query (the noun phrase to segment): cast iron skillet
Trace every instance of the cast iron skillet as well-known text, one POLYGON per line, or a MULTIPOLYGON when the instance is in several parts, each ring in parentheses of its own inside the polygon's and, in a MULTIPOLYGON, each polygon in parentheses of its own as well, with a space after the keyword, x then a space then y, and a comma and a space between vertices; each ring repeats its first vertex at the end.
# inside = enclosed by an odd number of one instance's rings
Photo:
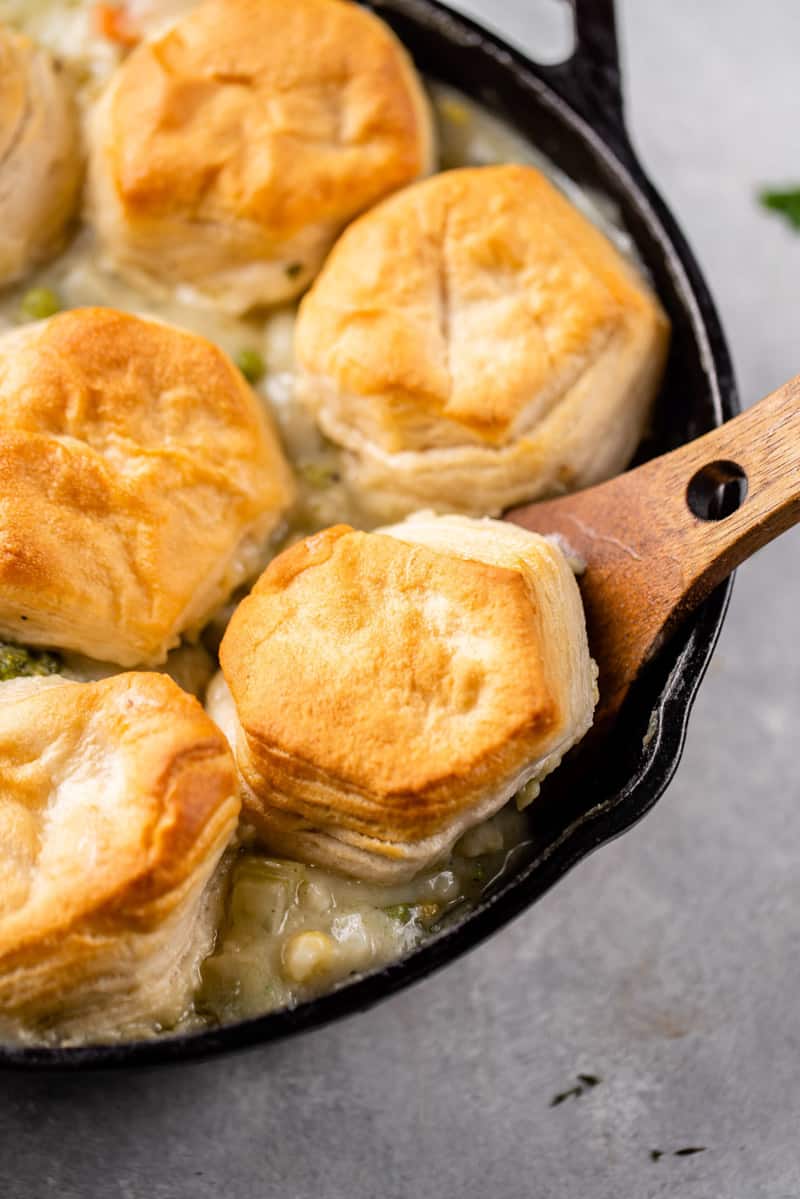
MULTIPOLYGON (((574 0, 577 48, 569 61, 554 67, 535 65, 475 24, 431 0, 375 0, 370 6, 394 27, 424 73, 463 90, 514 125, 575 180, 614 199, 673 322, 672 350, 654 428, 639 458, 669 450, 735 415, 739 407, 727 347, 711 297, 684 237, 639 164, 627 136, 623 118, 613 0, 574 0)), ((730 590, 729 582, 707 601, 653 663, 631 691, 614 730, 598 752, 563 766, 529 810, 531 842, 515 852, 506 873, 488 891, 479 906, 432 938, 412 956, 299 1007, 202 1033, 142 1042, 66 1049, 1 1048, 0 1066, 54 1069, 105 1067, 183 1061, 280 1038, 363 1009, 433 971, 473 947, 528 906, 588 853, 621 833, 643 816, 662 794, 678 765, 691 706, 721 630, 730 590)))

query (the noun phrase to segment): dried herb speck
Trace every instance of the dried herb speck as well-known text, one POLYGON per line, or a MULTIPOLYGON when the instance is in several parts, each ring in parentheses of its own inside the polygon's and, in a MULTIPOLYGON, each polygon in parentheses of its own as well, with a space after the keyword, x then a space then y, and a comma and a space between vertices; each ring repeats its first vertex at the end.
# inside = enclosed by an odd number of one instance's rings
POLYGON ((303 264, 300 262, 294 262, 286 266, 286 275, 291 279, 296 278, 301 272, 303 268, 303 264))
POLYGON ((651 1161, 657 1161, 664 1155, 663 1151, 656 1149, 652 1149, 649 1154, 651 1161))
POLYGON ((674 1155, 680 1157, 689 1156, 706 1151, 706 1147, 690 1146, 675 1151, 674 1155))
POLYGON ((600 1077, 592 1074, 577 1074, 578 1085, 574 1086, 563 1092, 557 1094, 550 1100, 550 1107, 555 1107, 562 1103, 569 1098, 577 1098, 584 1094, 585 1091, 598 1085, 602 1080, 600 1077))

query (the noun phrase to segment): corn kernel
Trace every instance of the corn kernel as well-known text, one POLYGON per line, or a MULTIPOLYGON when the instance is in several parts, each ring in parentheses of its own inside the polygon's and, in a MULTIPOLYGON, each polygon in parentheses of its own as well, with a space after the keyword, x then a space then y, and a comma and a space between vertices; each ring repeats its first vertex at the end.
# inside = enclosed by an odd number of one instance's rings
POLYGON ((282 961, 284 974, 291 981, 297 983, 305 983, 329 971, 332 965, 336 946, 334 940, 324 932, 316 931, 296 933, 288 939, 283 948, 282 961))

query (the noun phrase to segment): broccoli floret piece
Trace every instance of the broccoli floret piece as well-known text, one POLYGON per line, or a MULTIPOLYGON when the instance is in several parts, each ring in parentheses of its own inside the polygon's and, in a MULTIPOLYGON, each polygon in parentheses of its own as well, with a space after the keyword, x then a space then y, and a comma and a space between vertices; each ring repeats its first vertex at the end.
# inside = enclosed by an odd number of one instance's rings
POLYGON ((19 677, 45 676, 58 673, 61 666, 60 659, 56 655, 43 651, 32 650, 12 643, 0 642, 0 682, 19 677))

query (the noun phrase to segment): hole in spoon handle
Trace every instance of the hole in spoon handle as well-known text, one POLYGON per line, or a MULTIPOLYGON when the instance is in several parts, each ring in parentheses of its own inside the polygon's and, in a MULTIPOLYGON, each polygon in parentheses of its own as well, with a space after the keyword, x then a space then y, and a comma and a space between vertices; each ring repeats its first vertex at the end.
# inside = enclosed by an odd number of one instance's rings
POLYGON ((666 457, 684 461, 689 477, 685 498, 689 510, 691 562, 695 572, 706 572, 706 591, 712 588, 749 556, 800 520, 800 378, 796 378, 718 429, 666 457))
POLYGON ((698 469, 689 481, 686 494, 686 501, 692 514, 701 520, 714 521, 725 519, 740 508, 747 494, 748 484, 746 473, 738 464, 729 460, 717 460, 698 469))

